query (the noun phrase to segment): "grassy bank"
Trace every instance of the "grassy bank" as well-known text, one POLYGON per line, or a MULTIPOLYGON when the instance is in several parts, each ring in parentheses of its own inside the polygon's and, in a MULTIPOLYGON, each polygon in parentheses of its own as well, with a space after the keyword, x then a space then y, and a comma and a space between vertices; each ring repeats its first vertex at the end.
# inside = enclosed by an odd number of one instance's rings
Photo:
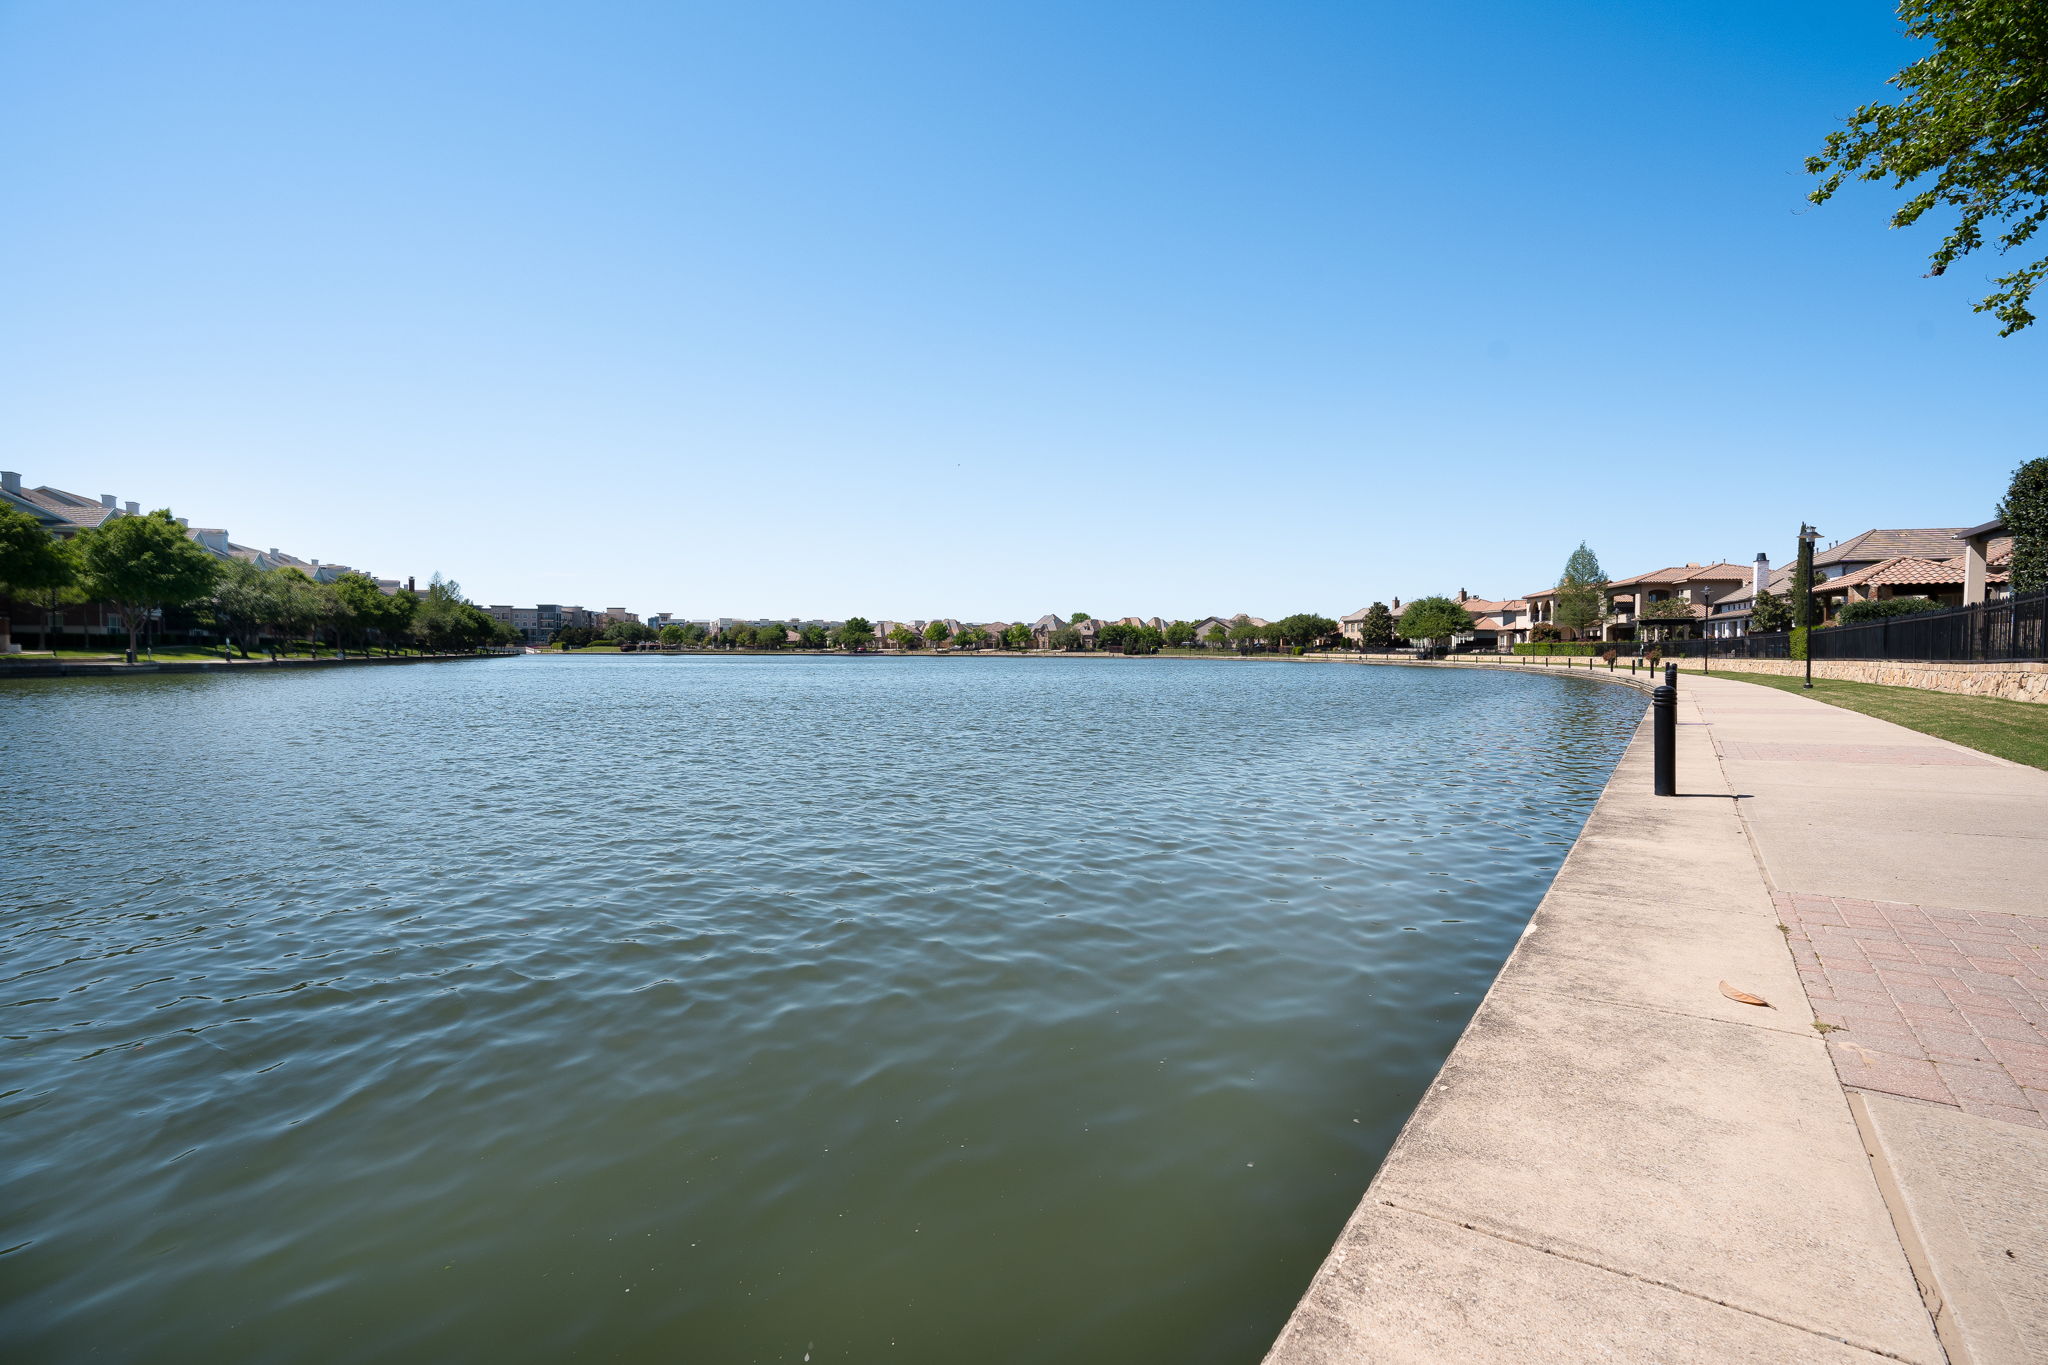
POLYGON ((2026 765, 2048 769, 2048 706, 2001 699, 1968 696, 1913 688, 1815 678, 1811 692, 1805 692, 1798 676, 1717 671, 1713 676, 1793 692, 2026 765))

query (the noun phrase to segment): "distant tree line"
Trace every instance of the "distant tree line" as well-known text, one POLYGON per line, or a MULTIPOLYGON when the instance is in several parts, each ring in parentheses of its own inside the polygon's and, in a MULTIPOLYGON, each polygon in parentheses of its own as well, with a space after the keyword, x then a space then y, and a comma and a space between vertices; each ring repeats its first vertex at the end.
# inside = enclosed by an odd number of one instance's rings
POLYGON ((324 584, 291 567, 263 570, 241 559, 223 559, 196 544, 166 508, 141 516, 116 517, 65 540, 52 537, 31 515, 0 505, 0 592, 41 616, 42 646, 48 648, 66 608, 97 602, 118 613, 126 636, 126 658, 135 662, 151 622, 168 612, 182 612, 245 659, 255 649, 277 655, 326 642, 338 649, 378 647, 453 652, 517 639, 515 632, 463 598, 458 584, 436 578, 424 592, 386 592, 363 574, 349 573, 324 584))

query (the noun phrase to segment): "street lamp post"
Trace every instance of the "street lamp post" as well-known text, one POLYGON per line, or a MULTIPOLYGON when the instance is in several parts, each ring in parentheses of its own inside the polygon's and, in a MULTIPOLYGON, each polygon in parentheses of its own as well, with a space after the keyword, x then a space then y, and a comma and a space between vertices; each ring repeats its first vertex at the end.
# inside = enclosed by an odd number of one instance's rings
POLYGON ((1811 655, 1811 632, 1814 614, 1814 602, 1812 583, 1814 544, 1820 536, 1817 530, 1803 521, 1800 529, 1796 576, 1795 620, 1801 631, 1800 638, 1804 655, 1804 690, 1812 690, 1811 655))

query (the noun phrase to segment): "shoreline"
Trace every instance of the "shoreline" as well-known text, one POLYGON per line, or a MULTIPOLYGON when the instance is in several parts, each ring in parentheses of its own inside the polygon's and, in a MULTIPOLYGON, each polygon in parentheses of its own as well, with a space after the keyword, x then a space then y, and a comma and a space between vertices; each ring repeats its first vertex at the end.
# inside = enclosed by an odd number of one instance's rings
POLYGON ((232 661, 182 659, 135 663, 88 661, 12 662, 0 656, 0 679, 24 679, 70 677, 119 677, 163 674, 238 673, 250 670, 282 670, 432 663, 517 656, 492 654, 431 654, 340 658, 249 659, 232 661))
MULTIPOLYGON (((2048 974, 2015 962, 2014 975, 1937 965, 2048 937, 2037 888, 2048 883, 2048 853, 2033 836, 2048 801, 2048 774, 1789 693, 1689 673, 1679 683, 1678 798, 1650 795, 1651 729, 1646 715, 1527 927, 1265 1357, 1266 1365, 1331 1365, 1351 1361, 1806 1360, 2004 1361, 2038 1358, 2047 1228, 2039 1187, 2048 1163, 2048 1089, 1992 1035, 1930 1043, 1916 1001, 1945 1000, 1958 1029, 1999 1030, 2048 1006, 2048 974), (1956 1211, 2005 1208, 1995 1232, 1956 1211)), ((1515 669, 1515 665, 1430 660, 1417 665, 1515 669)))

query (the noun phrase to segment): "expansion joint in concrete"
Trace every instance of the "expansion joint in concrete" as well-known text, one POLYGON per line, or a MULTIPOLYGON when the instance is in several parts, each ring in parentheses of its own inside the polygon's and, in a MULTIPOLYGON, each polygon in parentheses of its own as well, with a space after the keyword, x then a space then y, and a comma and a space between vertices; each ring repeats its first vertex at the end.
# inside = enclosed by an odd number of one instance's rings
POLYGON ((1905 1360, 1911 1359, 1874 1345, 1845 1338, 1797 1321, 1763 1312, 1741 1303, 1700 1293, 1669 1281, 1637 1273, 1621 1267, 1570 1253, 1494 1229, 1483 1227, 1422 1208, 1382 1199, 1381 1206, 1405 1214, 1427 1218, 1461 1230, 1604 1273, 1634 1283, 1669 1292, 1736 1312, 1863 1352, 1880 1359, 1905 1360))

